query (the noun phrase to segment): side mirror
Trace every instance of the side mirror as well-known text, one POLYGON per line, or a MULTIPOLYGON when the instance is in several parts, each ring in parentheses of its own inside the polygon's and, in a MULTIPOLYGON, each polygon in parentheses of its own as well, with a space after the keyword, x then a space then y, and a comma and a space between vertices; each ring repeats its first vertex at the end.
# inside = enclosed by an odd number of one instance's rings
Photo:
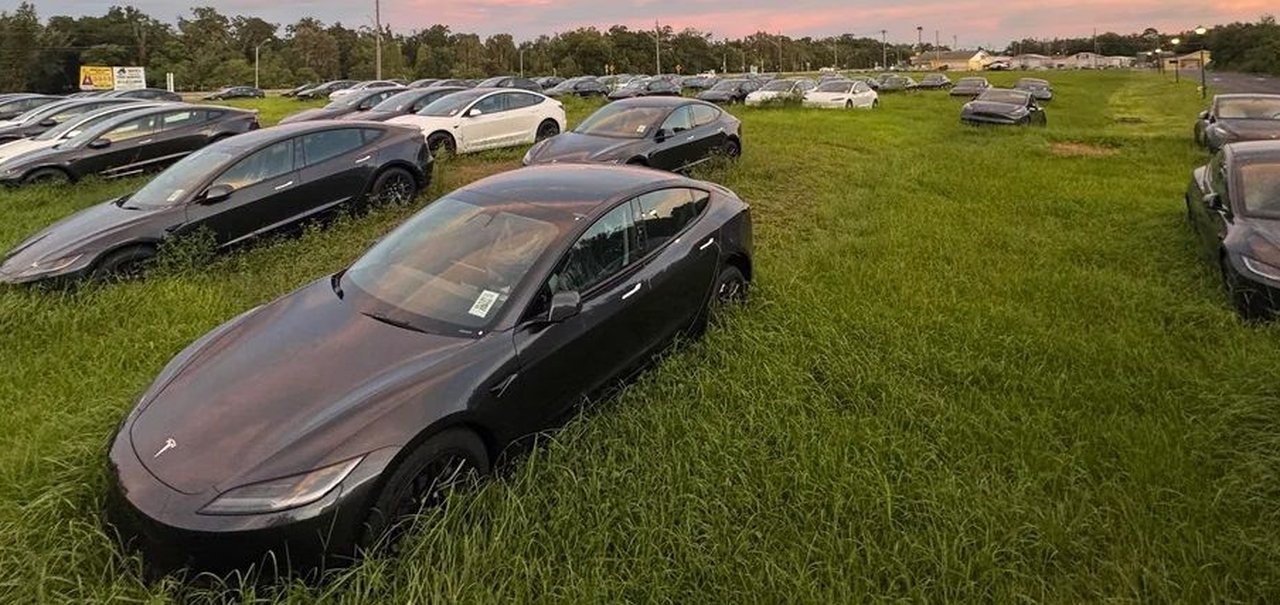
POLYGON ((664 142, 671 134, 666 128, 660 128, 655 131, 655 141, 659 143, 664 142))
POLYGON ((1198 114, 1198 118, 1202 120, 1208 120, 1210 116, 1209 117, 1209 113, 1206 109, 1206 111, 1202 111, 1198 114))
POLYGON ((111 141, 109 139, 99 138, 101 139, 96 139, 90 142, 87 146, 91 149, 103 149, 108 147, 111 145, 111 141))
POLYGON ((229 199, 235 189, 230 185, 224 184, 215 184, 205 191, 205 193, 199 198, 199 202, 206 205, 218 203, 229 199))
POLYGON ((472 108, 466 113, 467 117, 477 117, 483 115, 483 111, 477 108, 472 108))
POLYGON ((546 318, 549 323, 558 323, 575 316, 581 311, 581 301, 580 294, 576 291, 563 291, 558 292, 553 295, 549 310, 546 318))
POLYGON ((51 128, 57 126, 59 123, 51 118, 46 118, 38 123, 39 126, 47 128, 51 128))
POLYGON ((1203 202, 1209 209, 1218 211, 1225 210, 1225 207, 1221 198, 1220 194, 1215 192, 1207 194, 1203 197, 1203 202))

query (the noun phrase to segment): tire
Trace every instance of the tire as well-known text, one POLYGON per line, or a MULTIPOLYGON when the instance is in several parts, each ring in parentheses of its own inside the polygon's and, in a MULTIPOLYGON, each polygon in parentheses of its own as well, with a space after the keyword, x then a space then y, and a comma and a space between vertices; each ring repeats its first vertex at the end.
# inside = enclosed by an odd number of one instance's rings
POLYGON ((553 120, 548 119, 543 121, 538 127, 535 133, 535 142, 539 142, 555 136, 560 133, 560 129, 558 123, 553 120))
POLYGON ((741 303, 745 301, 748 289, 747 282, 740 269, 732 265, 725 265, 717 276, 714 287, 697 319, 689 330, 689 336, 695 338, 705 333, 710 323, 728 306, 741 303))
POLYGON ((110 253, 100 260, 95 267, 92 274, 93 279, 100 281, 112 281, 136 279, 142 277, 156 254, 155 249, 149 246, 130 246, 110 253))
POLYGON ((72 182, 70 175, 65 171, 55 168, 42 168, 34 171, 27 175, 23 180, 23 184, 34 185, 64 185, 72 182))
POLYGON ((742 152, 741 142, 733 139, 727 139, 723 148, 723 155, 731 159, 736 159, 740 157, 742 152))
POLYGON ((1245 321, 1255 321, 1264 320, 1270 317, 1272 313, 1264 308, 1263 301, 1258 299, 1264 294, 1249 287, 1237 272, 1231 266, 1225 253, 1219 255, 1219 263, 1224 287, 1231 305, 1238 315, 1245 321))
POLYGON ((490 472, 490 460, 483 442, 474 432, 460 428, 451 428, 429 437, 395 467, 383 485, 366 518, 360 540, 360 547, 366 551, 384 550, 393 554, 398 551, 415 515, 424 507, 442 505, 450 492, 474 476, 484 476, 490 472))
POLYGON ((451 155, 456 154, 456 142, 452 135, 445 132, 436 132, 429 136, 427 140, 428 146, 433 155, 438 157, 444 153, 447 153, 451 155))
POLYGON ((878 108, 880 104, 878 98, 874 99, 871 108, 874 109, 878 108))
POLYGON ((385 170, 378 175, 370 189, 368 200, 369 204, 387 204, 402 205, 410 203, 417 197, 419 190, 417 179, 407 170, 397 167, 392 167, 385 170))
POLYGON ((854 105, 852 101, 851 100, 847 101, 846 100, 845 109, 853 109, 854 105))

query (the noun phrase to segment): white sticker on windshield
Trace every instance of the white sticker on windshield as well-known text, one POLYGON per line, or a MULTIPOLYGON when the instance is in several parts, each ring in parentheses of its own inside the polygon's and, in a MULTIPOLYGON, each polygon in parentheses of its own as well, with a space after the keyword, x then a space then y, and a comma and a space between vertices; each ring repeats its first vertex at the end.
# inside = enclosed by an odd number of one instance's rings
POLYGON ((482 318, 486 317, 499 297, 498 293, 488 290, 484 290, 479 296, 469 311, 469 314, 482 318))
POLYGON ((644 134, 647 129, 647 125, 639 125, 637 128, 637 133, 640 134, 644 134))

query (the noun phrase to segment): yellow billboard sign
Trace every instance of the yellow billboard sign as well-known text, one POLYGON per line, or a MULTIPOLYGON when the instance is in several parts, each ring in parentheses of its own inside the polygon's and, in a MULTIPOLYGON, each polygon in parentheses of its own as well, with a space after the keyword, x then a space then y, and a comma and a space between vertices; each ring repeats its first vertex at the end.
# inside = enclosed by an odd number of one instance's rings
POLYGON ((114 90, 115 86, 114 79, 113 68, 108 66, 80 66, 80 90, 114 90))

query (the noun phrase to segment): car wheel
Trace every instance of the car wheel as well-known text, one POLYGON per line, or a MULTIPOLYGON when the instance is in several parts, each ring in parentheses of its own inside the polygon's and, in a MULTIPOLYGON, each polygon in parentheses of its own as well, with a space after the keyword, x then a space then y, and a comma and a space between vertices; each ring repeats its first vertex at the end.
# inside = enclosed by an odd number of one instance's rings
POLYGON ((1225 253, 1219 255, 1219 262, 1224 288, 1227 292, 1230 303, 1239 316, 1246 321, 1254 321, 1266 319, 1270 314, 1259 299, 1261 293, 1249 286, 1245 281, 1231 266, 1227 257, 1225 253))
POLYGON ((852 109, 854 106, 853 102, 851 100, 847 101, 846 100, 845 108, 848 109, 852 109))
POLYGON ((379 174, 371 189, 370 202, 374 204, 390 204, 401 205, 409 203, 417 197, 418 191, 418 183, 409 172, 402 168, 392 167, 379 174))
POLYGON ((149 246, 133 246, 110 253, 99 262, 93 271, 92 275, 95 280, 102 281, 129 280, 142 277, 155 257, 155 249, 149 246))
POLYGON ((878 99, 874 99, 871 105, 871 109, 875 109, 879 107, 879 103, 878 99))
POLYGON ((62 185, 70 183, 71 179, 69 174, 62 170, 54 168, 43 168, 32 172, 24 178, 23 183, 31 185, 62 185))
POLYGON ((367 551, 380 550, 394 554, 398 551, 415 515, 425 508, 439 506, 445 503, 449 494, 474 478, 488 474, 490 470, 489 456, 483 442, 474 432, 459 428, 445 430, 427 439, 396 467, 384 484, 365 521, 360 541, 361 548, 367 551))
POLYGON ((717 279, 711 302, 716 307, 737 304, 745 301, 747 297, 749 284, 739 267, 728 265, 721 270, 717 279))
POLYGON ((429 137, 427 141, 429 148, 433 155, 438 156, 445 152, 452 155, 456 153, 456 143, 454 139, 450 134, 443 132, 436 132, 429 137))
POLYGON ((561 132, 559 126, 554 120, 549 120, 542 121, 537 130, 535 136, 535 142, 539 142, 557 135, 561 132))
POLYGON ((725 156, 731 159, 736 159, 741 156, 742 150, 740 142, 733 139, 728 139, 723 148, 723 152, 725 156))

